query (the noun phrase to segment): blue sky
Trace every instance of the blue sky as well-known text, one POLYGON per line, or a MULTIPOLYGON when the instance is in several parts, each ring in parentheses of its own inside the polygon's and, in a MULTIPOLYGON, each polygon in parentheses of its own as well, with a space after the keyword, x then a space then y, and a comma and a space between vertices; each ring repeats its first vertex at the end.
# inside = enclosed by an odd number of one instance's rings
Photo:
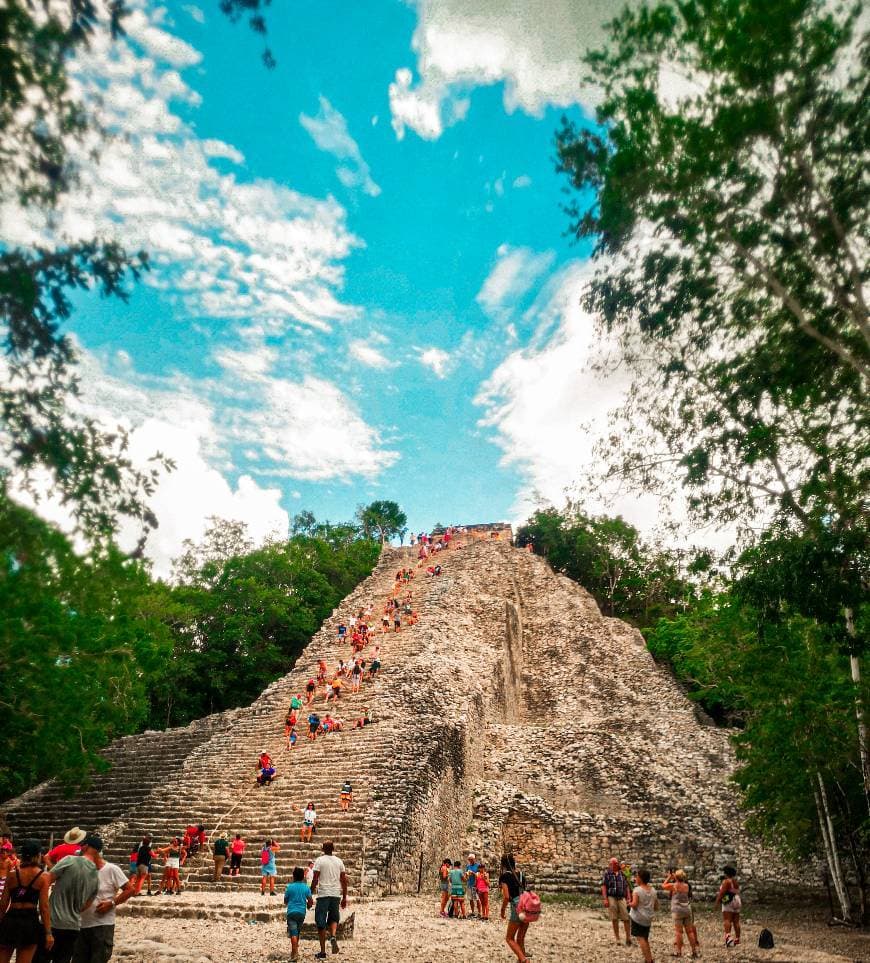
MULTIPOLYGON (((601 0, 548 0, 536 6, 450 0, 338 2, 329 6, 298 0, 268 9, 269 42, 279 64, 270 72, 261 65, 262 39, 203 4, 135 5, 125 42, 100 39, 74 69, 86 101, 102 95, 102 118, 124 137, 103 151, 98 163, 83 159, 86 187, 69 200, 55 229, 71 235, 110 234, 151 253, 154 268, 125 305, 82 296, 72 323, 90 377, 85 403, 97 416, 129 425, 138 458, 160 447, 180 463, 155 496, 161 528, 151 551, 161 571, 184 537, 198 537, 208 514, 240 517, 261 537, 305 507, 321 518, 344 519, 371 498, 394 498, 405 507, 414 530, 442 522, 522 518, 538 497, 557 500, 590 459, 592 429, 619 394, 582 371, 594 337, 578 302, 590 253, 565 237, 564 182, 555 172, 553 137, 562 115, 588 117, 578 64, 582 48, 600 37, 600 21, 617 6, 601 0)), ((18 240, 32 240, 46 225, 18 224, 18 240)))

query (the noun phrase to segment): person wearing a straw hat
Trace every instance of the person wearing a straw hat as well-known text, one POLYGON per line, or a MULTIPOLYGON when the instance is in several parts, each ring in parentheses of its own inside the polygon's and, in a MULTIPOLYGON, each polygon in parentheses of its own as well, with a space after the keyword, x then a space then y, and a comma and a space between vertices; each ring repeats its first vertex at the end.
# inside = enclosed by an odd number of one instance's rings
POLYGON ((82 843, 87 835, 86 832, 78 827, 74 827, 67 832, 64 836, 64 841, 56 846, 48 852, 45 858, 46 867, 50 868, 56 864, 62 859, 67 856, 76 855, 80 853, 82 843))
POLYGON ((87 837, 82 841, 81 854, 66 856, 50 869, 48 877, 52 887, 49 901, 52 933, 54 941, 50 959, 54 963, 70 963, 81 925, 81 913, 93 902, 99 891, 99 874, 96 863, 99 858, 102 844, 98 837, 87 837))

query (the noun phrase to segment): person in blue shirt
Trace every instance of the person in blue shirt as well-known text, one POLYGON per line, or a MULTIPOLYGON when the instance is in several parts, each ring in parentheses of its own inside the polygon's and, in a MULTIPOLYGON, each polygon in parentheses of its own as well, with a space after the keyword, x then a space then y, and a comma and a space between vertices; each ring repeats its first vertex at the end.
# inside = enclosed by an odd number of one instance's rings
POLYGON ((301 927, 305 919, 307 910, 313 906, 312 892, 309 886, 305 881, 305 870, 300 867, 295 867, 293 871, 293 880, 285 886, 284 903, 286 907, 287 928, 291 943, 291 961, 298 961, 298 944, 301 927))
POLYGON ((478 897, 476 885, 477 873, 479 866, 474 854, 470 853, 467 859, 467 863, 465 867, 465 878, 468 903, 468 912, 469 916, 477 915, 478 907, 478 897))

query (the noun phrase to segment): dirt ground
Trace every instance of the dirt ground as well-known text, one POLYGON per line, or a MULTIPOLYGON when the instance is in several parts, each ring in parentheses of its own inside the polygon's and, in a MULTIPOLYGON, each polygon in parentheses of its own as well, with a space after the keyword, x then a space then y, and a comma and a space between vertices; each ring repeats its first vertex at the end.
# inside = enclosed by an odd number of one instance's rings
MULTIPOLYGON (((359 963, 399 959, 411 963, 515 961, 504 943, 505 924, 497 918, 489 922, 445 920, 439 917, 432 897, 395 897, 348 907, 356 913, 354 938, 343 942, 337 960, 359 963)), ((171 907, 180 915, 168 918, 118 917, 115 959, 139 963, 230 963, 259 960, 289 961, 289 943, 282 922, 254 922, 243 918, 193 919, 180 916, 203 904, 202 894, 184 893, 171 907)), ((870 963, 870 934, 828 927, 822 911, 796 910, 787 913, 759 907, 745 915, 742 945, 728 950, 722 945, 721 915, 705 908, 699 912, 698 926, 704 961, 769 961, 777 963, 870 963), (766 951, 757 949, 758 932, 765 926, 773 932, 777 948, 766 951)), ((541 920, 530 927, 526 945, 535 963, 639 963, 641 955, 637 947, 615 947, 611 927, 601 911, 576 904, 547 902, 541 920)), ((669 960, 673 948, 670 915, 661 912, 653 926, 651 945, 656 962, 669 960)), ((302 940, 300 958, 309 962, 319 947, 314 940, 302 940)), ((268 898, 250 896, 251 911, 263 908, 268 898)))

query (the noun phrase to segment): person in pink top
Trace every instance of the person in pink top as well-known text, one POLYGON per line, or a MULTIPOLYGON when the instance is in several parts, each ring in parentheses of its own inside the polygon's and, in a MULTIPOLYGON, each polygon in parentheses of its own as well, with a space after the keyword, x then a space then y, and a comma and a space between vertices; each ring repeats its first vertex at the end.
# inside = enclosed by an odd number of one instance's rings
POLYGON ((244 853, 246 844, 238 832, 230 844, 230 876, 239 876, 242 858, 244 853))

